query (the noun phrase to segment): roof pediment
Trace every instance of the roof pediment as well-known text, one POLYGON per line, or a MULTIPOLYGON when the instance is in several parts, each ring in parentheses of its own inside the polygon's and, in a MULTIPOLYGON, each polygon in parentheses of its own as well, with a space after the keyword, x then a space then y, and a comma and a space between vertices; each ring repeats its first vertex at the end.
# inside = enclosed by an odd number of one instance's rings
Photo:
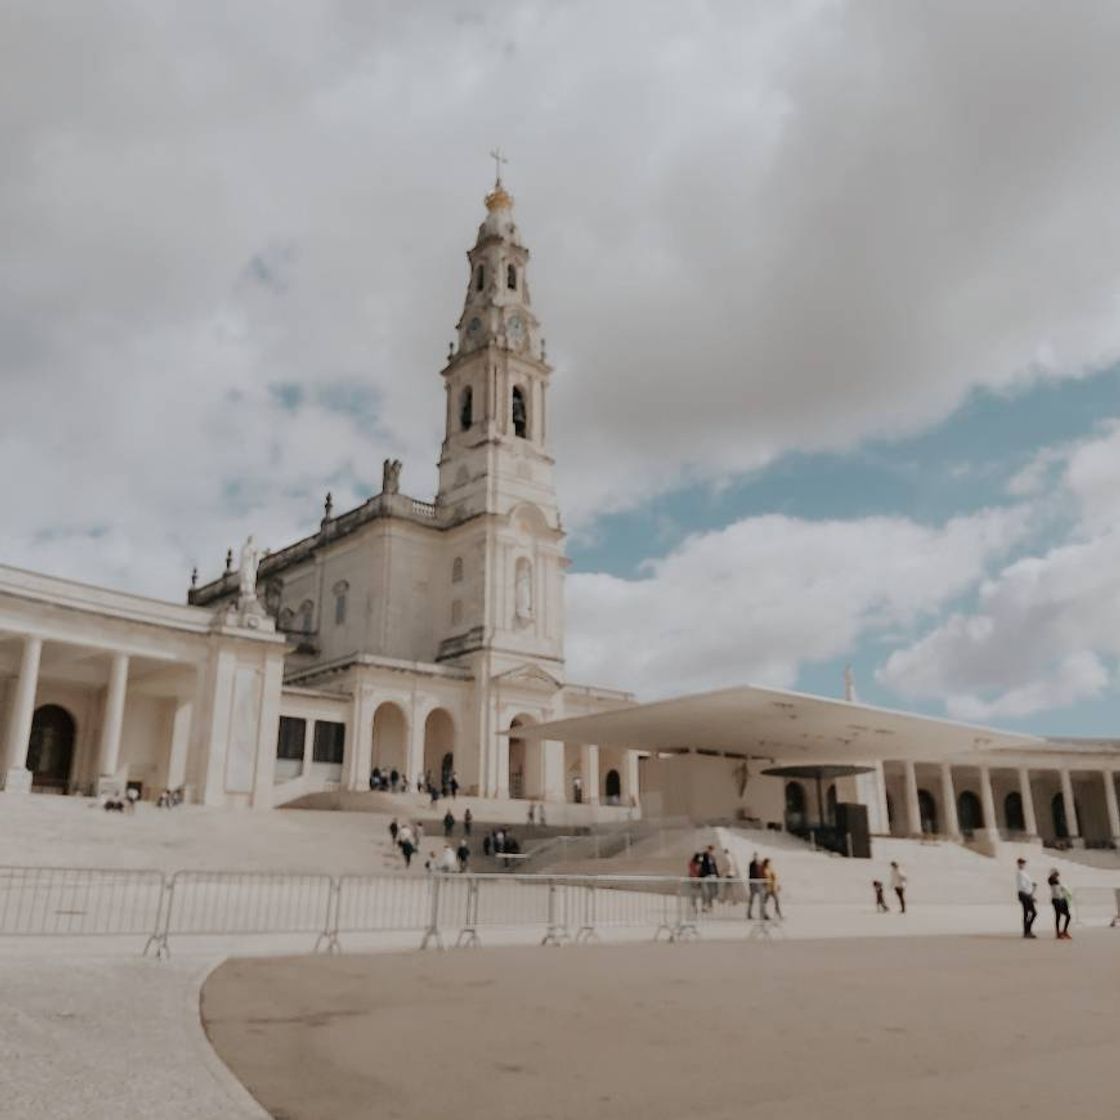
POLYGON ((526 663, 496 674, 491 678, 493 682, 505 685, 514 685, 523 688, 553 692, 563 688, 563 683, 536 664, 526 663))

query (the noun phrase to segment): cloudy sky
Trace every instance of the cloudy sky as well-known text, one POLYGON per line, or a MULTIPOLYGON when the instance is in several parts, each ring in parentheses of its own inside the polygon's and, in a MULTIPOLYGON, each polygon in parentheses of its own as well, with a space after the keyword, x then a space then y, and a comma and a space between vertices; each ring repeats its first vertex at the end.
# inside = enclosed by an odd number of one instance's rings
POLYGON ((500 142, 532 261, 533 296, 555 366, 552 427, 573 565, 568 587, 570 676, 656 695, 747 680, 837 694, 848 661, 863 699, 1039 731, 1120 735, 1120 65, 1120 7, 1113 2, 652 2, 377 3, 370 0, 210 3, 8 0, 0 23, 0 562, 181 600, 193 563, 209 576, 249 530, 274 547, 310 530, 329 487, 341 509, 375 491, 384 456, 404 459, 403 489, 430 498, 443 414, 438 374, 464 294, 465 262, 492 173, 486 152, 500 142))

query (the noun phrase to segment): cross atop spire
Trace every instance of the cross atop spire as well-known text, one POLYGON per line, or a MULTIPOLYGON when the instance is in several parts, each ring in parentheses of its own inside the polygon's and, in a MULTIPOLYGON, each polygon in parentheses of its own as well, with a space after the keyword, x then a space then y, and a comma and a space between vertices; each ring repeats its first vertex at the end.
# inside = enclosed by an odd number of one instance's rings
POLYGON ((501 178, 501 166, 508 163, 508 159, 502 155, 501 148, 497 147, 490 152, 490 156, 495 162, 495 171, 496 175, 495 182, 496 187, 501 187, 502 183, 501 178))

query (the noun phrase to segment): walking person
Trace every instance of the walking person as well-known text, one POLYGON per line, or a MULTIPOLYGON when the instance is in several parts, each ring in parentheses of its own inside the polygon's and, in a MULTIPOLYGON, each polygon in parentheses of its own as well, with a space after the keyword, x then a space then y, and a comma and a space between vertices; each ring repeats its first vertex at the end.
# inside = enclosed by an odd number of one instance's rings
POLYGON ((392 842, 396 844, 398 840, 399 827, 397 819, 394 817, 391 821, 388 827, 392 842))
POLYGON ((1055 935, 1057 940, 1072 940, 1069 929, 1071 919, 1070 902, 1070 892, 1060 881, 1060 875, 1057 869, 1052 869, 1047 881, 1051 892, 1051 901, 1055 917, 1055 935))
POLYGON ((713 845, 708 845, 701 854, 700 859, 699 876, 702 881, 702 894, 703 908, 706 912, 711 910, 718 890, 718 879, 719 875, 713 845))
POLYGON ((456 852, 460 872, 467 873, 468 869, 470 854, 470 849, 464 837, 460 842, 456 852))
POLYGON ((450 809, 448 809, 443 819, 444 833, 446 838, 451 836, 454 828, 455 820, 453 815, 450 809))
POLYGON ((465 809, 463 817, 463 826, 464 836, 470 837, 471 833, 471 829, 473 821, 473 815, 469 807, 465 809))
POLYGON ((876 909, 878 913, 886 913, 890 911, 884 896, 884 885, 881 880, 876 879, 871 882, 875 893, 876 909))
POLYGON ((452 798, 456 799, 460 787, 456 772, 452 772, 449 785, 452 798))
POLYGON ((771 861, 767 858, 763 860, 762 869, 765 891, 763 902, 763 911, 765 916, 766 903, 773 901, 774 913, 775 917, 781 922, 782 914, 779 899, 780 886, 776 872, 771 861))
POLYGON ((756 898, 758 899, 761 918, 765 918, 766 914, 762 866, 756 851, 752 856, 748 870, 748 900, 747 917, 749 921, 752 917, 756 898))
POLYGON ((907 883, 907 878, 902 872, 897 862, 891 860, 890 867, 890 884, 899 901, 900 907, 900 913, 905 914, 906 910, 905 894, 907 883))
POLYGON ((1036 936, 1032 931, 1032 927, 1037 915, 1037 911, 1034 898, 1035 890, 1035 885, 1026 870, 1026 862, 1025 858, 1018 858, 1017 863, 1016 886, 1018 896, 1022 909, 1023 931, 1022 937, 1035 940, 1036 936))

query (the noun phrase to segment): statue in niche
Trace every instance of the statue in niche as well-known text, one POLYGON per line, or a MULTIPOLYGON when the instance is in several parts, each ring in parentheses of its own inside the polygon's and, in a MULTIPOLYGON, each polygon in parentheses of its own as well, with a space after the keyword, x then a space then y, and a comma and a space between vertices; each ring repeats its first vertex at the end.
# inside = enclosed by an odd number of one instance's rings
POLYGON ((518 562, 516 574, 515 591, 515 615, 518 622, 527 623, 533 619, 532 571, 530 563, 523 559, 518 562))
POLYGON ((239 597, 241 602, 245 603, 255 601, 256 595, 257 573, 261 558, 261 552, 254 546, 254 539, 251 534, 247 539, 241 550, 239 576, 239 597))
POLYGON ((386 494, 399 494, 402 464, 400 460, 385 459, 383 463, 383 473, 382 492, 386 494))

